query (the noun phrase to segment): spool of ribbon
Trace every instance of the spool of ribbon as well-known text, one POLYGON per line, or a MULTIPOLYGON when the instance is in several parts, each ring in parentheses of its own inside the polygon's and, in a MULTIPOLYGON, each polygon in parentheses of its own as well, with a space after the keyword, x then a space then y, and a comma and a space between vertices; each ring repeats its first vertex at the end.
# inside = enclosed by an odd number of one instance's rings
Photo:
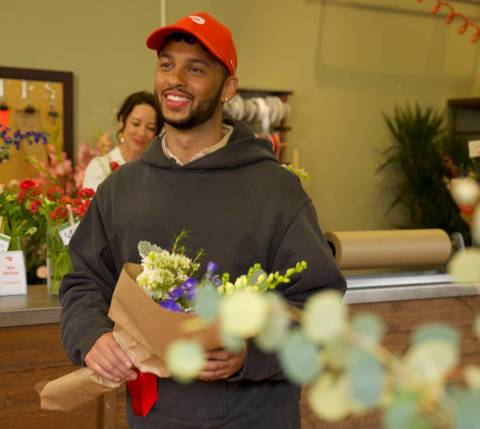
POLYGON ((158 399, 157 382, 157 377, 155 374, 142 372, 136 369, 134 369, 137 374, 137 379, 127 382, 127 388, 130 395, 132 409, 135 415, 145 417, 149 412, 158 399))
POLYGON ((269 108, 264 99, 260 97, 256 97, 252 100, 257 104, 258 110, 257 115, 257 119, 260 121, 262 130, 263 133, 267 133, 269 132, 270 124, 270 118, 269 120, 270 113, 269 108))

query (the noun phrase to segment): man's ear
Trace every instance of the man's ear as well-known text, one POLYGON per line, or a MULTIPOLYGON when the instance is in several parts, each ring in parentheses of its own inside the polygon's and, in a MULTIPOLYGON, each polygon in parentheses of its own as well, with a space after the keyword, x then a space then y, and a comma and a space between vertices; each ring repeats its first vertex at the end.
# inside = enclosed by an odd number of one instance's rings
POLYGON ((238 86, 238 78, 235 76, 228 76, 225 80, 223 85, 222 96, 222 102, 225 103, 229 101, 236 94, 238 86))

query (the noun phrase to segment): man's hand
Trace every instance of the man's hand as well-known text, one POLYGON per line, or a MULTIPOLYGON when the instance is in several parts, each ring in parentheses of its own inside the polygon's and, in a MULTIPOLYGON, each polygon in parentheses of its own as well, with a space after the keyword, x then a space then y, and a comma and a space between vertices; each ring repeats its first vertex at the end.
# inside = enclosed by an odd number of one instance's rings
POLYGON ((240 353, 231 353, 223 349, 207 352, 207 357, 208 361, 200 374, 198 378, 204 381, 209 381, 225 379, 238 371, 243 367, 246 357, 246 347, 240 353))
POLYGON ((116 382, 127 380, 132 380, 136 379, 136 373, 132 370, 133 362, 117 343, 111 332, 99 337, 85 357, 84 362, 92 371, 106 379, 116 382))

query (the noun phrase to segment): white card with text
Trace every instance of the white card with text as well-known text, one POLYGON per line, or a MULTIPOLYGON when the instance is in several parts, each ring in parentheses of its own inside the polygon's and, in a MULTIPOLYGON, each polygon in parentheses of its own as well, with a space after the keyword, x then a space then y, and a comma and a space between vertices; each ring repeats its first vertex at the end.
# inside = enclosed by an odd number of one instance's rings
POLYGON ((58 227, 60 237, 61 237, 62 241, 65 246, 68 246, 70 240, 79 224, 79 222, 73 223, 75 224, 66 223, 58 227))
POLYGON ((23 251, 10 251, 5 253, 0 253, 0 296, 11 295, 25 295, 27 292, 26 272, 23 251))

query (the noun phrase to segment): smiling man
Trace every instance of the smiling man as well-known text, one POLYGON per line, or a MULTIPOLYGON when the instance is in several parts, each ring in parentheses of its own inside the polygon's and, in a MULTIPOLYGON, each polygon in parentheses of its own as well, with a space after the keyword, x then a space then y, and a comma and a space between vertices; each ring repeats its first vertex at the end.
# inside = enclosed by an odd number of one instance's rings
MULTIPOLYGON (((173 25, 158 29, 148 37, 147 46, 157 52, 155 90, 165 123, 164 132, 156 138, 141 158, 118 169, 103 182, 70 243, 73 271, 64 278, 60 293, 63 309, 61 319, 62 341, 73 362, 86 365, 99 375, 115 381, 134 379, 133 363, 118 345, 112 335, 112 322, 107 315, 115 285, 124 262, 139 262, 137 243, 144 239, 168 249, 172 240, 183 228, 190 231, 188 248, 204 249, 209 257, 234 278, 244 273, 255 262, 259 262, 268 272, 283 271, 300 260, 307 260, 309 268, 288 285, 277 288, 293 305, 301 306, 312 293, 327 289, 345 290, 345 282, 337 268, 319 227, 311 200, 301 187, 298 178, 281 166, 274 157, 270 143, 256 138, 243 123, 224 121, 223 106, 237 91, 236 50, 229 29, 206 13, 199 13, 181 19, 173 25)), ((240 353, 230 353, 225 350, 209 351, 207 363, 196 382, 182 386, 170 379, 158 379, 158 401, 145 418, 132 416, 130 404, 126 407, 128 422, 132 428, 187 429, 251 429, 258 428, 295 429, 300 427, 299 403, 300 389, 286 381, 275 356, 262 353, 251 342, 240 353)), ((158 335, 162 335, 162 326, 158 326, 158 335)))

